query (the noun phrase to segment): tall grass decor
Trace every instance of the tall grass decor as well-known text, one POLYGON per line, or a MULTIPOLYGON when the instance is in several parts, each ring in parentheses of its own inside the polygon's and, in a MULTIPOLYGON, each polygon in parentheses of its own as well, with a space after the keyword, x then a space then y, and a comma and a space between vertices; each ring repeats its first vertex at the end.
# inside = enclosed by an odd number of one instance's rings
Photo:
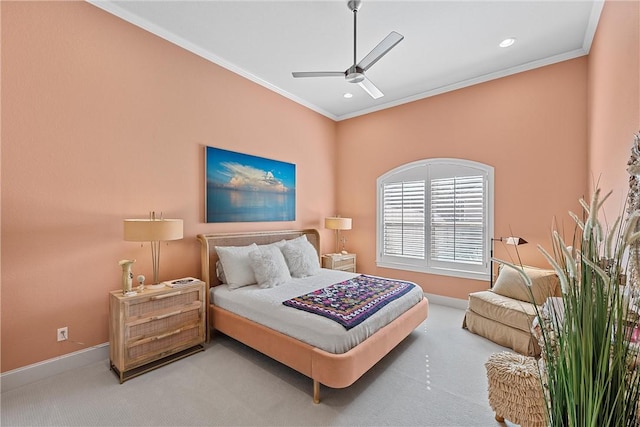
MULTIPOLYGON (((639 269, 640 239, 640 191, 636 175, 640 176, 640 142, 637 134, 628 170, 632 176, 626 212, 609 229, 605 229, 599 220, 602 207, 610 193, 602 198, 599 188, 595 191, 589 203, 579 200, 585 214, 581 217, 569 212, 575 224, 574 238, 567 243, 557 230, 553 231, 552 252, 539 248, 559 277, 563 298, 550 298, 538 311, 539 325, 537 329, 541 348, 541 378, 548 409, 548 425, 553 426, 590 427, 615 426, 638 426, 638 400, 640 393, 638 326, 638 305, 640 295, 637 278, 639 269)), ((504 263, 519 271, 525 281, 530 287, 531 281, 520 266, 504 263)))

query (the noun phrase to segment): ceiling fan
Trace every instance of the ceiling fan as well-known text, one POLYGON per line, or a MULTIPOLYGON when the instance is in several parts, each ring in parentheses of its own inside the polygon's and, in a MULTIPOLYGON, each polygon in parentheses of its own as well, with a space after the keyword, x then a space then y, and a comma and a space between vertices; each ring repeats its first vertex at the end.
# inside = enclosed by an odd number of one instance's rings
POLYGON ((356 31, 357 25, 357 13, 361 5, 361 0, 349 0, 347 4, 348 8, 353 12, 354 31, 353 54, 353 65, 344 71, 306 72, 292 72, 293 78, 310 77, 328 77, 341 76, 351 83, 358 83, 372 98, 377 99, 385 95, 365 76, 365 72, 370 68, 405 37, 394 31, 393 31, 384 39, 358 63, 356 63, 356 47, 357 35, 356 31))

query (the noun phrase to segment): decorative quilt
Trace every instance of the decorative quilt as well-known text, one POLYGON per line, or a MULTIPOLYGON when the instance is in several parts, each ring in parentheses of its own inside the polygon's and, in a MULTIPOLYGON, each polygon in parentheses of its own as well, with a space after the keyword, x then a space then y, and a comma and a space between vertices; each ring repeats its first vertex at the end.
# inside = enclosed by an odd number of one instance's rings
POLYGON ((287 306, 323 316, 339 323, 348 330, 358 325, 392 301, 407 293, 416 285, 409 282, 362 275, 285 301, 282 303, 287 306))

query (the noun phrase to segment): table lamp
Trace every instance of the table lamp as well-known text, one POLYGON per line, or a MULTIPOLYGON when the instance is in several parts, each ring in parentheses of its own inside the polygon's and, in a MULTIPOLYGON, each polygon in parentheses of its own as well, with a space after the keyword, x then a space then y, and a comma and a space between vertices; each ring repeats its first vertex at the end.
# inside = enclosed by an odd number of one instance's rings
POLYGON ((150 242, 152 255, 153 281, 153 285, 146 285, 146 288, 153 289, 162 287, 158 279, 160 252, 160 242, 165 241, 183 239, 183 219, 166 219, 162 218, 162 213, 157 219, 155 212, 151 212, 149 218, 145 219, 124 219, 124 240, 138 242, 150 242))
MULTIPOLYGON (((352 219, 337 216, 335 217, 327 217, 324 222, 325 228, 335 230, 336 236, 336 253, 339 253, 340 230, 350 230, 352 227, 352 219)), ((345 251, 344 240, 342 250, 345 251)))

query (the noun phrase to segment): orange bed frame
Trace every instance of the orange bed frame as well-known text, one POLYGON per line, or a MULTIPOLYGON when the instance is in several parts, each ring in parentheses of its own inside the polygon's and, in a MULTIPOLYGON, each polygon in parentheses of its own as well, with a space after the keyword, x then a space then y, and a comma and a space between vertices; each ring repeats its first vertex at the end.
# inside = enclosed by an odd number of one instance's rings
MULTIPOLYGON (((426 298, 358 345, 345 353, 339 354, 329 353, 209 303, 207 291, 208 321, 208 338, 213 330, 217 330, 313 379, 313 402, 320 403, 320 384, 334 388, 343 388, 351 385, 396 346, 428 317, 428 302, 426 298)), ((304 230, 242 233, 202 234, 198 235, 201 244, 202 278, 210 288, 220 284, 216 274, 216 263, 218 259, 215 246, 244 246, 252 243, 265 244, 305 235, 319 253, 320 244, 319 233, 314 229, 304 230)))

